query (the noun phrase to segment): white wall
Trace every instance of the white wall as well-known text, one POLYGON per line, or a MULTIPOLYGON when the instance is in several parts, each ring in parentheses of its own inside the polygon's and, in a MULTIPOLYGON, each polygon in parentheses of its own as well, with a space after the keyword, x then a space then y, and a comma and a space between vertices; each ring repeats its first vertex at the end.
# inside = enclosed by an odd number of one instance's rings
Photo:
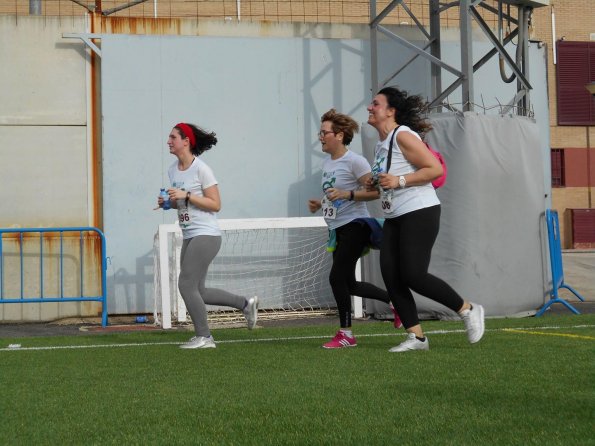
MULTIPOLYGON (((112 311, 127 313, 151 309, 152 236, 161 222, 173 222, 175 214, 151 211, 160 186, 167 185, 167 168, 176 159, 167 152, 166 139, 173 125, 180 121, 193 122, 216 132, 220 142, 213 150, 201 156, 213 168, 219 181, 223 205, 220 218, 281 217, 308 216, 307 198, 320 196, 320 168, 323 158, 316 135, 322 114, 333 106, 362 122, 367 120, 366 107, 370 100, 370 49, 367 39, 313 39, 293 38, 141 36, 112 35, 102 38, 102 78, 104 189, 104 224, 111 261, 108 276, 112 311)), ((515 85, 498 84, 497 58, 493 60, 475 86, 477 94, 497 98, 503 103, 514 96, 515 85)), ((427 94, 429 83, 429 64, 420 58, 399 76, 399 86, 416 93, 427 94)), ((409 59, 410 55, 398 47, 385 41, 380 44, 381 74, 409 59)), ((442 52, 447 60, 457 60, 459 49, 454 42, 443 42, 442 52)), ((476 42, 475 51, 483 52, 492 48, 487 42, 476 42)), ((361 139, 356 137, 351 149, 361 153, 361 139)), ((535 77, 543 79, 544 65, 535 77)), ((543 91, 533 95, 544 102, 543 91)), ((477 140, 477 151, 486 145, 477 140)), ((539 289, 536 298, 541 300, 543 292, 539 289)), ((523 150, 520 137, 518 150, 523 150)))

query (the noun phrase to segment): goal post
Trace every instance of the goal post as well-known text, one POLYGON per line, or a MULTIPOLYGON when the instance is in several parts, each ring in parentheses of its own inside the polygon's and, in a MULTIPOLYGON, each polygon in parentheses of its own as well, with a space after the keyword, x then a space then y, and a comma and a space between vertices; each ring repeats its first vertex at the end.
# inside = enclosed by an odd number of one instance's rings
MULTIPOLYGON (((287 312, 327 311, 337 307, 328 281, 332 257, 326 250, 328 235, 327 225, 322 217, 218 219, 222 234, 222 247, 209 268, 206 282, 208 288, 219 288, 248 297, 255 295, 259 296, 259 309, 270 318, 282 317, 287 312)), ((160 225, 154 239, 154 308, 155 322, 165 328, 171 328, 173 323, 182 323, 187 321, 186 309, 177 287, 182 236, 178 223, 160 225)), ((354 317, 363 317, 362 298, 353 296, 354 317)), ((218 311, 229 312, 230 308, 207 306, 210 315, 218 311)), ((361 281, 361 267, 358 261, 356 279, 361 281)))

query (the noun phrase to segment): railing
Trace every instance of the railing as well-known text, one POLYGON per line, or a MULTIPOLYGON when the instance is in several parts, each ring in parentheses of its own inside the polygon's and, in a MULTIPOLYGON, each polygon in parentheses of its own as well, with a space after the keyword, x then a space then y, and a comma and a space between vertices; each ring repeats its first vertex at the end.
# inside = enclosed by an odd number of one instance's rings
POLYGON ((566 288, 576 296, 581 302, 585 299, 573 288, 564 282, 564 275, 562 259, 558 214, 556 210, 547 209, 545 214, 548 234, 548 240, 550 256, 550 262, 552 277, 552 282, 551 299, 543 305, 541 309, 536 313, 536 317, 541 316, 553 303, 561 303, 571 311, 576 314, 581 314, 577 309, 564 299, 559 297, 559 288, 566 288))
POLYGON ((106 244, 104 235, 99 229, 91 227, 63 227, 61 228, 8 228, 0 229, 0 304, 17 303, 75 302, 90 301, 100 302, 102 306, 102 326, 108 326, 106 287, 106 244), (65 244, 65 233, 78 233, 78 247, 72 243, 65 244), (98 257, 95 243, 91 242, 92 238, 83 236, 90 233, 97 234, 100 245, 100 252, 98 257), (95 292, 99 286, 101 292, 85 294, 86 288, 94 288, 95 292), (39 246, 37 251, 35 234, 38 234, 39 246), (101 265, 92 265, 99 260, 101 265))

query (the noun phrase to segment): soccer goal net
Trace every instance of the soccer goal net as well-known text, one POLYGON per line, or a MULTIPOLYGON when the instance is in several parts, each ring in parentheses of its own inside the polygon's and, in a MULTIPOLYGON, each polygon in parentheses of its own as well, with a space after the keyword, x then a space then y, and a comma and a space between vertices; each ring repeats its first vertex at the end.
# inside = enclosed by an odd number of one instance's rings
MULTIPOLYGON (((298 317, 318 312, 327 312, 336 306, 328 280, 332 257, 326 250, 328 235, 327 225, 322 217, 218 220, 222 231, 222 246, 209 269, 205 286, 212 288, 220 288, 246 297, 259 296, 259 317, 281 318, 286 317, 298 317)), ((172 323, 189 322, 183 301, 179 293, 177 284, 182 236, 178 224, 160 225, 155 237, 154 253, 155 281, 155 322, 165 328, 170 328, 172 323)), ((237 320, 243 319, 240 312, 225 308, 208 306, 209 318, 237 320)))

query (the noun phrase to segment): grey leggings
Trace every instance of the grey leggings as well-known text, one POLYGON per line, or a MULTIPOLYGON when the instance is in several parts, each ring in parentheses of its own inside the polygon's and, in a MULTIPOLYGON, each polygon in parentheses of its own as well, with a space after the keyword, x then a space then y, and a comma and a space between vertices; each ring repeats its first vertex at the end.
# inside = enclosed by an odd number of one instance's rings
POLYGON ((183 240, 181 251, 181 269, 178 284, 179 289, 191 318, 193 322, 196 336, 209 336, 210 332, 207 321, 207 315, 206 304, 232 307, 240 310, 244 308, 246 302, 245 298, 223 290, 204 287, 208 268, 220 249, 222 237, 205 235, 183 240))

